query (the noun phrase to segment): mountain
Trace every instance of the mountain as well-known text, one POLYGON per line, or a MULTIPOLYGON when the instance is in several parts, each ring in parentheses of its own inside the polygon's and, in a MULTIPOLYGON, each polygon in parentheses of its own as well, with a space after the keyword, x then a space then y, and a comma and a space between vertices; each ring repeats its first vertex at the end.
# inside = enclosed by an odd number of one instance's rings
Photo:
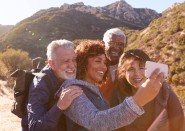
POLYGON ((124 0, 120 0, 116 2, 106 6, 102 7, 93 7, 84 5, 83 1, 75 4, 69 5, 70 4, 65 4, 61 6, 61 9, 74 9, 80 11, 89 13, 94 14, 104 14, 104 15, 112 17, 118 20, 123 21, 126 23, 131 24, 140 28, 144 28, 153 20, 161 16, 162 15, 153 10, 145 8, 134 8, 130 5, 124 0))
POLYGON ((0 36, 5 33, 8 32, 12 27, 13 29, 13 25, 1 25, 0 23, 0 36))
POLYGON ((11 48, 22 49, 28 52, 32 58, 39 56, 45 56, 45 52, 47 44, 56 39, 66 39, 70 40, 83 39, 102 39, 103 34, 107 29, 115 27, 123 27, 127 29, 142 29, 148 25, 152 20, 161 16, 157 12, 150 9, 139 9, 133 8, 123 0, 114 3, 103 7, 97 7, 87 6, 82 3, 83 2, 72 4, 73 5, 65 4, 58 8, 50 8, 45 10, 41 10, 34 14, 30 17, 25 19, 14 26, 14 28, 5 34, 0 38, 0 50, 3 50, 7 48, 11 48))
POLYGON ((177 3, 166 10, 165 10, 160 18, 154 20, 150 23, 148 27, 142 30, 128 30, 126 31, 129 39, 128 40, 129 45, 126 49, 139 48, 145 50, 152 58, 153 59, 160 62, 168 64, 170 68, 170 71, 168 79, 172 84, 181 86, 185 86, 185 79, 184 81, 185 75, 185 2, 183 3, 177 3))

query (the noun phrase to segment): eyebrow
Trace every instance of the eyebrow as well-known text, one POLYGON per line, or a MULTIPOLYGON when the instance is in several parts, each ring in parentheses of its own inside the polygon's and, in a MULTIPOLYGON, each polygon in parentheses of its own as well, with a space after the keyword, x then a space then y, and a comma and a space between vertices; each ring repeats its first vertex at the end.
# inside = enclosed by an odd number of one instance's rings
POLYGON ((106 62, 106 57, 105 59, 101 57, 100 56, 100 55, 94 57, 98 59, 105 60, 106 62))

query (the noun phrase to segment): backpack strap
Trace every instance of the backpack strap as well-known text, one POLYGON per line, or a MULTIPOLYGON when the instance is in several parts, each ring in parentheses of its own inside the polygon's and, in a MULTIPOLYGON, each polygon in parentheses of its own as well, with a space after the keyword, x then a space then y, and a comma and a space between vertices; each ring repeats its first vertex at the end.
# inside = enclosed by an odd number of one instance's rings
POLYGON ((40 75, 38 72, 37 76, 41 76, 43 78, 47 85, 50 93, 48 104, 48 109, 49 109, 55 104, 57 99, 54 98, 55 93, 55 89, 53 85, 51 80, 48 75, 44 73, 40 73, 40 75))

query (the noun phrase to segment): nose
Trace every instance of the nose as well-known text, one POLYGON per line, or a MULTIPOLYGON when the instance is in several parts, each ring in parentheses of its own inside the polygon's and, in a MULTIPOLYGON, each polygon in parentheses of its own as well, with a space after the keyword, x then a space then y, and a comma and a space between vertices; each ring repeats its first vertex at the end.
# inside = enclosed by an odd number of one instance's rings
POLYGON ((68 63, 68 67, 70 67, 72 69, 76 68, 77 64, 76 61, 71 61, 68 63))
POLYGON ((120 44, 116 44, 118 45, 114 46, 115 49, 120 49, 118 50, 122 49, 123 51, 124 47, 124 46, 120 44))
POLYGON ((137 69, 135 71, 135 75, 140 75, 141 74, 141 70, 137 69))

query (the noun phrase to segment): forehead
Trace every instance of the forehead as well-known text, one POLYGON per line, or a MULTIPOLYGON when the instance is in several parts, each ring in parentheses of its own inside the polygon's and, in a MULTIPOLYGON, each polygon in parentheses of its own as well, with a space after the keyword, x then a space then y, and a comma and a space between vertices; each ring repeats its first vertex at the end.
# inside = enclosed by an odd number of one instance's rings
POLYGON ((89 57, 89 60, 99 59, 104 60, 106 60, 105 54, 100 54, 102 55, 92 56, 94 57, 89 57))
POLYGON ((139 59, 132 57, 129 59, 125 60, 125 63, 129 66, 133 66, 134 64, 138 64, 140 66, 144 66, 145 64, 145 62, 139 59))
POLYGON ((75 51, 74 53, 74 49, 70 48, 63 48, 61 47, 57 49, 56 52, 56 57, 60 57, 64 58, 70 56, 76 56, 75 51))

